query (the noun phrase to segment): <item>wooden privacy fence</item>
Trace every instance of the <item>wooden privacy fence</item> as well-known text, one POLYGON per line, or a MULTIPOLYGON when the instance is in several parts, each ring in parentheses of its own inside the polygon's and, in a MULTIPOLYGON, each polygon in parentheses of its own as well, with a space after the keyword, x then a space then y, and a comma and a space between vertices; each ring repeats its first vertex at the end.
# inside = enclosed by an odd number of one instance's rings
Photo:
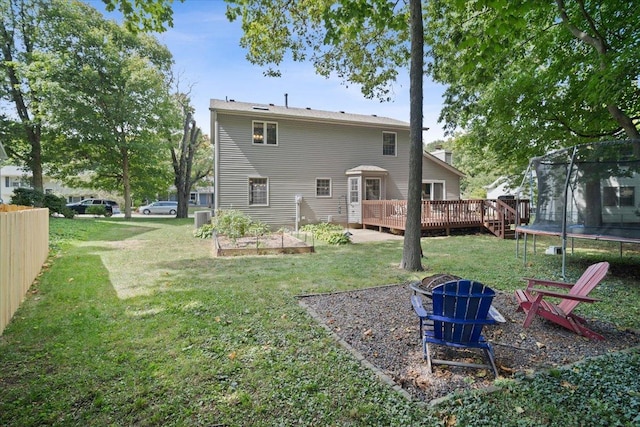
POLYGON ((49 234, 49 216, 48 209, 19 208, 9 205, 0 205, 0 336, 23 300, 26 293, 39 273, 48 256, 49 234))

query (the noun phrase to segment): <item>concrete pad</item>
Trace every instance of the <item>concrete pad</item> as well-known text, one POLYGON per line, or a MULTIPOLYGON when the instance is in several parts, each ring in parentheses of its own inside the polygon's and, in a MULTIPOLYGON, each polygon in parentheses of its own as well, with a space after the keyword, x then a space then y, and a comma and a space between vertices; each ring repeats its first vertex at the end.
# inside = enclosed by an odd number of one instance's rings
POLYGON ((403 240, 405 236, 381 232, 373 230, 365 229, 355 229, 351 228, 347 230, 352 234, 351 239, 352 243, 358 243, 377 242, 393 240, 403 240))

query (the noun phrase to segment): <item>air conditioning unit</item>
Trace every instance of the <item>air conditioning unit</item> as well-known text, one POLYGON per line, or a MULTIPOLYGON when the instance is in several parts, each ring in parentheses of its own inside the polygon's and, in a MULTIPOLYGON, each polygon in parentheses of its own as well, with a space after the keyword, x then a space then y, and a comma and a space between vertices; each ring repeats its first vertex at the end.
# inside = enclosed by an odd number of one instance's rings
POLYGON ((546 249, 545 254, 550 255, 558 255, 562 254, 562 247, 560 246, 550 246, 546 249))

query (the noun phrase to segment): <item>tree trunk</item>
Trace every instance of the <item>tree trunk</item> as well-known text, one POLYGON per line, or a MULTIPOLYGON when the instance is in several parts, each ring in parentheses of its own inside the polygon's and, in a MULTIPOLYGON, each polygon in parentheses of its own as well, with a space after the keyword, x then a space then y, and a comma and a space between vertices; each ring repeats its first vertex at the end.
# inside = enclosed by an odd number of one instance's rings
POLYGON ((42 164, 42 151, 39 127, 36 129, 28 129, 28 138, 31 146, 30 155, 30 167, 32 174, 32 184, 34 189, 43 193, 44 193, 43 171, 42 164))
POLYGON ((188 213, 190 192, 194 181, 192 178, 192 167, 198 142, 200 135, 200 130, 196 125, 191 113, 187 112, 185 118, 182 139, 178 148, 179 156, 175 149, 171 149, 173 167, 175 176, 174 183, 177 193, 178 204, 176 218, 188 218, 188 213))
POLYGON ((410 78, 410 139, 409 162, 409 173, 407 205, 407 212, 401 268, 411 271, 417 271, 422 270, 421 256, 422 254, 420 241, 421 235, 421 199, 422 165, 423 150, 422 141, 423 107, 423 76, 424 72, 423 61, 423 48, 424 42, 421 0, 410 0, 411 30, 411 55, 410 78))
POLYGON ((132 212, 131 211, 132 202, 131 197, 131 188, 129 172, 129 160, 128 151, 126 147, 121 147, 120 149, 122 161, 122 175, 124 195, 125 206, 124 207, 124 215, 125 219, 131 219, 132 212))
MULTIPOLYGON (((585 202, 586 206, 584 222, 585 227, 600 227, 602 224, 602 209, 601 186, 600 180, 596 179, 596 180, 591 179, 586 182, 585 187, 585 202)), ((600 173, 596 173, 596 177, 600 177, 600 173)))

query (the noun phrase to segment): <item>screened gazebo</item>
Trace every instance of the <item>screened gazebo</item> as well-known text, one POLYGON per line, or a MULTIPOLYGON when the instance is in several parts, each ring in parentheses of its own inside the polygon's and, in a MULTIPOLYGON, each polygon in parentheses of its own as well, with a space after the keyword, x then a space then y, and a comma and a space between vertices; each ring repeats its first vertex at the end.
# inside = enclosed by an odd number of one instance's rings
POLYGON ((535 200, 535 218, 531 225, 517 227, 516 231, 525 236, 525 255, 527 234, 562 236, 563 270, 564 274, 566 247, 567 238, 580 238, 635 243, 640 243, 640 140, 594 142, 552 152, 532 159, 525 180, 532 183, 535 200))

